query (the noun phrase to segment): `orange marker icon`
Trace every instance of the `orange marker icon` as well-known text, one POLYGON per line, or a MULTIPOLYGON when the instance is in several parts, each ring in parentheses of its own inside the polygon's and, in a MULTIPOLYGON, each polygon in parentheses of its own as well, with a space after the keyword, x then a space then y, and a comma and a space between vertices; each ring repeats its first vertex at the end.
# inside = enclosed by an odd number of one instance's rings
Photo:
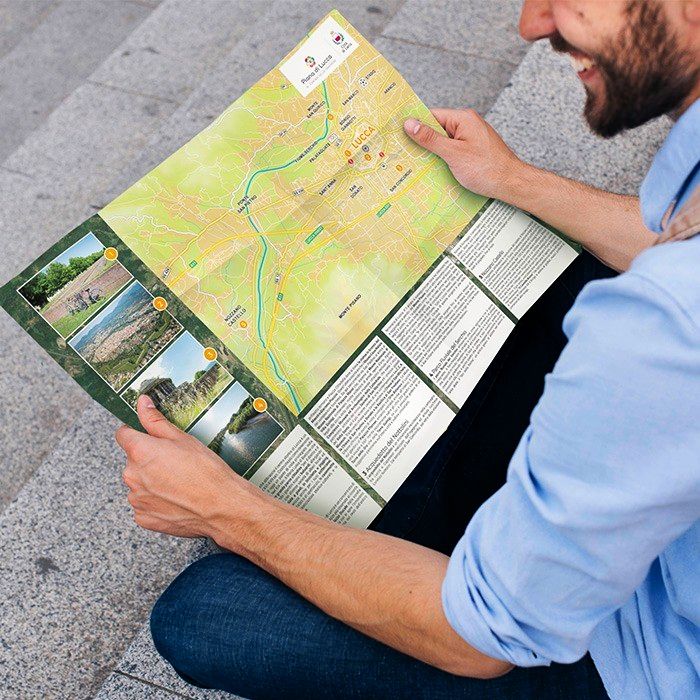
POLYGON ((261 413, 266 411, 268 406, 267 402, 263 397, 258 397, 253 400, 253 407, 257 412, 261 413))

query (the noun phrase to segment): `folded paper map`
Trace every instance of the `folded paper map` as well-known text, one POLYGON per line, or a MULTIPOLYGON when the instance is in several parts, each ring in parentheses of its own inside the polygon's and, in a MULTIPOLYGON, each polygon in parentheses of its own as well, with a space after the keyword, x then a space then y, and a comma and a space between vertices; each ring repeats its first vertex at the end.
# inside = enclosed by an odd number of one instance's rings
POLYGON ((2 306, 96 399, 122 420, 138 428, 135 406, 139 395, 147 393, 169 419, 217 452, 236 471, 279 498, 337 521, 364 528, 373 520, 462 406, 519 319, 578 253, 566 238, 522 211, 464 190, 454 179, 443 161, 407 139, 402 125, 409 116, 441 128, 398 72, 338 12, 332 12, 284 59, 197 136, 61 241, 0 291, 2 306))

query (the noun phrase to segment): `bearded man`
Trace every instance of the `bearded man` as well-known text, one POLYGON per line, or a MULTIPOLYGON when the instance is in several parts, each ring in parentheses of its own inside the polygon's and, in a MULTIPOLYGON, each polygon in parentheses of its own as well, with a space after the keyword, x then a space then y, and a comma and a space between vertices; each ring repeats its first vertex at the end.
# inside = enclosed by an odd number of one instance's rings
POLYGON ((411 119, 404 126, 409 137, 444 159, 463 187, 527 210, 580 242, 591 254, 583 254, 522 320, 446 434, 433 447, 369 531, 354 531, 277 502, 232 472, 218 457, 167 422, 143 396, 138 411, 149 436, 121 427, 117 439, 129 457, 124 475, 139 525, 178 536, 209 536, 229 552, 198 560, 174 581, 152 610, 151 627, 157 649, 190 683, 258 698, 300 697, 485 698, 700 698, 700 310, 700 56, 700 0, 644 1, 532 0, 524 3, 519 29, 526 40, 549 39, 556 51, 568 53, 588 96, 584 113, 593 131, 608 137, 667 113, 676 121, 641 187, 640 199, 603 192, 520 162, 487 123, 472 111, 434 110, 447 136, 411 119))

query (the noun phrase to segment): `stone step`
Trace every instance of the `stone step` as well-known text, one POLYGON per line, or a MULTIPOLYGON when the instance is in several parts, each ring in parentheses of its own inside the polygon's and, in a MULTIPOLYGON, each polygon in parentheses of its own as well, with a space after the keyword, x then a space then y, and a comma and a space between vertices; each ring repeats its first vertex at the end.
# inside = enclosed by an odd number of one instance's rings
POLYGON ((148 608, 175 572, 190 560, 190 542, 150 534, 134 526, 121 481, 122 457, 112 438, 118 422, 101 407, 92 406, 82 412, 55 449, 0 516, 0 594, 2 601, 0 640, 1 698, 56 700, 91 697, 107 677, 142 624, 148 608))
POLYGON ((519 0, 506 0, 502 2, 475 0, 442 0, 439 4, 425 0, 408 0, 376 43, 377 47, 397 68, 413 87, 424 102, 431 107, 471 107, 483 114, 490 108, 524 55, 527 45, 516 33, 520 6, 519 0))
POLYGON ((30 33, 40 24, 56 5, 56 0, 24 0, 24 2, 17 2, 17 0, 0 0, 0 59, 13 49, 26 35, 30 33))
POLYGON ((54 5, 47 3, 20 3, 15 0, 10 9, 0 7, 0 13, 10 15, 5 43, 9 46, 15 39, 19 39, 0 59, 0 161, 22 143, 28 134, 44 121, 51 111, 87 77, 153 10, 150 6, 133 2, 87 2, 83 0, 60 2, 54 5))
MULTIPOLYGON (((183 693, 177 693, 154 684, 148 684, 122 673, 116 672, 108 678, 96 697, 97 700, 105 699, 114 700, 175 700, 180 699, 193 700, 195 696, 183 693)), ((209 695, 217 700, 236 700, 233 695, 222 693, 209 695)))
MULTIPOLYGON (((18 272, 59 238, 98 209, 115 180, 126 186, 133 180, 133 164, 160 124, 178 108, 201 80, 247 31, 240 18, 253 5, 263 6, 262 0, 165 0, 121 44, 0 166, 0 239, 3 243, 3 255, 0 261, 0 284, 18 272)), ((0 395, 5 397, 0 410, 0 463, 0 510, 15 495, 82 409, 90 399, 6 314, 0 312, 0 395)), ((133 2, 107 4, 132 7, 133 2)))

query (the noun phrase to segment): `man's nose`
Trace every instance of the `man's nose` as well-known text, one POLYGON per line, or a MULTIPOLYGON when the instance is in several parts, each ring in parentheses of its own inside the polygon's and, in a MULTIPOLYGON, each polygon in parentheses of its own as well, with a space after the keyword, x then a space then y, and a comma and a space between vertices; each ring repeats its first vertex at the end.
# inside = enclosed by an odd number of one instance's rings
POLYGON ((534 41, 551 36, 556 31, 556 27, 551 8, 551 0, 524 0, 519 23, 519 33, 526 41, 534 41))

